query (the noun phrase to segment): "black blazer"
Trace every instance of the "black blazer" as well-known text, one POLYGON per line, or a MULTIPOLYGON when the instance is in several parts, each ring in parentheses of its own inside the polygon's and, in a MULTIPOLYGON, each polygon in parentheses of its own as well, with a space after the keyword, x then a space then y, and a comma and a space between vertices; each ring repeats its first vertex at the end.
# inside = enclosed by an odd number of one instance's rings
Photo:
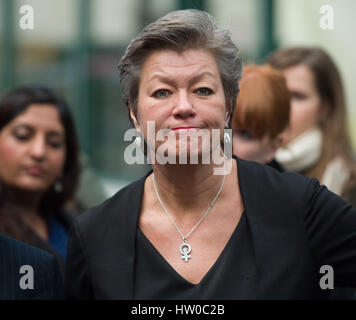
MULTIPOLYGON (((310 179, 296 173, 281 173, 268 166, 242 160, 234 157, 237 161, 240 190, 244 205, 248 228, 252 237, 254 262, 246 268, 246 273, 252 275, 248 280, 241 282, 241 296, 246 299, 326 299, 329 293, 320 288, 319 282, 323 274, 319 273, 321 265, 331 265, 334 270, 335 286, 345 286, 356 287, 356 210, 341 198, 320 185, 316 179, 310 179)), ((66 263, 67 293, 70 299, 133 299, 134 282, 135 241, 145 179, 149 175, 129 185, 100 205, 89 210, 77 219, 71 232, 66 263)))
POLYGON ((27 300, 32 299, 47 300, 64 299, 64 290, 61 276, 56 259, 51 255, 39 249, 3 235, 0 235, 0 300, 27 300), (24 265, 28 265, 32 267, 33 271, 33 289, 22 289, 20 286, 20 279, 25 276, 29 275, 28 270, 20 274, 20 268, 24 265))

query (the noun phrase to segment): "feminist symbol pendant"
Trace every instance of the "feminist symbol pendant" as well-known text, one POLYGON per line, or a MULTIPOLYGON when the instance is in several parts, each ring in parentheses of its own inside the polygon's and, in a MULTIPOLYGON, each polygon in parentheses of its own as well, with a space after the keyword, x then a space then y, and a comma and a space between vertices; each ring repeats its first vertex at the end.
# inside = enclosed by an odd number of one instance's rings
POLYGON ((183 242, 180 247, 180 253, 182 254, 181 258, 186 262, 191 258, 189 254, 191 251, 191 247, 188 243, 184 242, 183 242))

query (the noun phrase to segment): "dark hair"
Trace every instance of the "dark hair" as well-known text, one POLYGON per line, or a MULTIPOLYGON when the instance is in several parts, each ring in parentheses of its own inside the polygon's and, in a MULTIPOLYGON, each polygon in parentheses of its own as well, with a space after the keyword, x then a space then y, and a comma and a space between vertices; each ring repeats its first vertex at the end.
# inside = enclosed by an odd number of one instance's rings
POLYGON ((239 88, 239 81, 241 77, 242 69, 242 62, 238 49, 231 39, 230 32, 217 27, 213 18, 206 12, 193 9, 174 11, 159 19, 145 27, 129 44, 124 55, 120 61, 119 68, 124 100, 129 109, 131 108, 135 115, 137 115, 137 109, 138 91, 141 68, 146 58, 155 51, 165 49, 170 49, 180 52, 189 49, 193 49, 200 48, 209 50, 213 55, 218 66, 224 90, 227 108, 230 114, 230 123, 235 107, 235 103, 239 88))
POLYGON ((312 73, 315 86, 321 99, 321 106, 324 112, 322 114, 319 122, 319 126, 322 131, 323 137, 323 142, 322 153, 319 160, 316 165, 306 172, 306 175, 320 179, 325 171, 327 164, 337 156, 341 156, 352 173, 349 182, 345 188, 345 193, 356 186, 356 167, 354 161, 350 139, 347 130, 345 98, 341 76, 332 58, 323 50, 319 48, 295 47, 278 50, 272 53, 268 58, 267 62, 274 67, 281 70, 298 65, 303 65, 309 68, 312 73))
MULTIPOLYGON (((11 121, 26 110, 32 104, 44 104, 53 106, 59 111, 60 119, 65 131, 65 135, 66 155, 63 170, 63 174, 60 180, 63 187, 60 193, 55 192, 53 187, 46 192, 40 204, 39 210, 41 214, 46 215, 58 211, 64 207, 65 203, 73 197, 78 182, 79 174, 79 162, 78 157, 79 149, 79 145, 75 128, 74 122, 67 104, 64 100, 56 96, 54 92, 47 88, 39 87, 21 87, 10 91, 4 95, 0 101, 0 131, 11 121)), ((2 184, 0 197, 2 206, 7 203, 4 198, 4 190, 5 186, 0 182, 2 184)))

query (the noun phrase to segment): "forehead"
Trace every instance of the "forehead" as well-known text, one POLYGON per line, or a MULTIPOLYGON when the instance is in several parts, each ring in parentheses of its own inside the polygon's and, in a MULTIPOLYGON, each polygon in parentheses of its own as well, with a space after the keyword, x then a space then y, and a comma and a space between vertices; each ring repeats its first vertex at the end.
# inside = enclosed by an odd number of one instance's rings
POLYGON ((290 90, 307 89, 315 88, 314 80, 313 75, 309 68, 306 66, 301 64, 299 65, 293 66, 288 68, 284 70, 284 74, 286 78, 287 85, 290 90))
POLYGON ((188 78, 197 75, 198 73, 205 72, 210 73, 215 76, 219 76, 219 71, 214 56, 208 50, 202 49, 190 49, 180 52, 168 49, 155 51, 147 57, 143 65, 141 75, 142 78, 150 79, 155 75, 171 76, 175 78, 180 77, 188 78))
POLYGON ((50 104, 30 104, 26 110, 15 117, 8 125, 15 125, 24 124, 29 125, 33 127, 49 130, 64 131, 63 126, 60 119, 60 115, 58 109, 54 106, 50 104))

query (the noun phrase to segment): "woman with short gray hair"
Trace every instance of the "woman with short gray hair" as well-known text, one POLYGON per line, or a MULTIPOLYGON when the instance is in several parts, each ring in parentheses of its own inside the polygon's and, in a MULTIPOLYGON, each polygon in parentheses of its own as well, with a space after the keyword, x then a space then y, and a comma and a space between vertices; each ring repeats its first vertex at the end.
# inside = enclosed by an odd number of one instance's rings
POLYGON ((319 270, 326 264, 334 268, 336 285, 356 286, 356 212, 348 203, 318 184, 317 180, 290 173, 280 173, 267 166, 230 156, 232 147, 229 127, 234 108, 242 66, 237 47, 233 43, 228 32, 218 28, 209 14, 195 10, 174 11, 147 26, 129 45, 119 65, 124 98, 128 107, 131 121, 139 133, 134 144, 146 152, 154 169, 145 176, 124 188, 102 204, 89 210, 77 219, 68 247, 67 270, 67 292, 70 299, 326 299, 329 292, 321 287, 319 270))
POLYGON ((242 72, 242 61, 240 57, 238 49, 231 39, 229 31, 217 28, 214 20, 208 13, 196 10, 173 11, 162 18, 144 28, 129 44, 124 55, 120 61, 119 68, 124 100, 127 105, 136 115, 137 109, 138 88, 142 66, 145 60, 150 53, 156 50, 170 49, 179 52, 195 48, 206 49, 214 55, 219 71, 227 103, 228 110, 233 114, 235 107, 235 103, 239 88, 239 82, 242 72))

